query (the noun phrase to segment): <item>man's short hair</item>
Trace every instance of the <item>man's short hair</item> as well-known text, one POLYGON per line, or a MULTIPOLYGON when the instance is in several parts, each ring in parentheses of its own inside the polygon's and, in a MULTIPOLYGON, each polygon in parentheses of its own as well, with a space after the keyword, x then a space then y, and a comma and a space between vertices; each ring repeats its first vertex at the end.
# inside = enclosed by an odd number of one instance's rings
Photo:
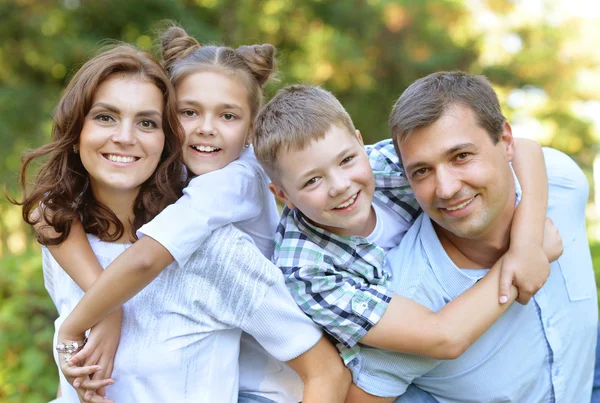
POLYGON ((485 129, 494 144, 499 141, 506 118, 503 116, 497 96, 488 80, 483 76, 472 75, 458 71, 453 72, 437 72, 420 79, 411 84, 400 97, 392 109, 389 120, 389 126, 397 152, 400 144, 416 130, 427 127, 437 121, 447 109, 456 104, 470 108, 475 114, 479 126, 485 129))
POLYGON ((272 179, 276 181, 278 174, 277 157, 282 150, 303 150, 310 142, 322 139, 332 125, 348 129, 350 133, 354 134, 355 128, 349 115, 333 94, 319 87, 300 85, 292 85, 280 90, 275 96, 261 111, 254 122, 253 145, 257 158, 272 179))

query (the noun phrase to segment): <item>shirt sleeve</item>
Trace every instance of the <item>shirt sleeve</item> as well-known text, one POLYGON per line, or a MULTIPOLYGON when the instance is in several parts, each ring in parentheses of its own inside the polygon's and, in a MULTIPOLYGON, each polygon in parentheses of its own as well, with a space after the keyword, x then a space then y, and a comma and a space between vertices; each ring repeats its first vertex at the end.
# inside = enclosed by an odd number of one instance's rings
POLYGON ((152 220, 138 230, 138 236, 146 235, 151 237, 163 245, 171 254, 179 265, 183 267, 191 256, 205 239, 215 230, 227 224, 251 219, 257 216, 262 208, 261 190, 264 185, 260 176, 255 171, 251 165, 241 161, 234 161, 222 169, 198 176, 191 180, 183 192, 183 196, 175 203, 166 208, 152 220))
POLYGON ((386 139, 365 148, 375 177, 375 192, 374 197, 378 199, 393 211, 398 214, 409 223, 413 223, 421 212, 420 207, 417 202, 400 160, 395 150, 391 139, 386 139))
POLYGON ((362 339, 367 332, 379 321, 386 310, 393 295, 393 291, 382 285, 362 283, 347 272, 335 270, 333 267, 325 265, 321 266, 314 265, 285 270, 287 287, 298 306, 330 335, 345 346, 351 348, 362 339))
POLYGON ((285 284, 280 270, 262 255, 249 236, 232 225, 226 225, 213 233, 192 256, 184 270, 191 270, 210 291, 206 294, 196 296, 194 304, 198 310, 229 326, 240 328, 253 336, 268 352, 281 361, 288 361, 305 352, 318 342, 322 335, 320 329, 307 317, 299 309, 285 288, 285 284))

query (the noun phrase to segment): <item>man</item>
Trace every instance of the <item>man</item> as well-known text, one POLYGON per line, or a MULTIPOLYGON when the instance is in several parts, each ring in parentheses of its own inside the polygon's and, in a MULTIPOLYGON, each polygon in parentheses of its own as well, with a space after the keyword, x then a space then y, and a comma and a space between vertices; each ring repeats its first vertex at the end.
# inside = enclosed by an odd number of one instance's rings
MULTIPOLYGON (((513 151, 513 139, 510 126, 501 112, 496 95, 486 78, 458 72, 441 72, 419 79, 405 91, 391 111, 390 126, 396 147, 417 200, 425 213, 419 217, 400 245, 388 254, 387 260, 397 291, 433 310, 438 310, 478 281, 508 248, 510 241, 510 224, 521 197, 521 189, 510 165, 513 151)), ((413 383, 442 402, 489 402, 502 401, 525 402, 590 402, 597 331, 597 301, 595 281, 585 228, 585 209, 588 196, 588 186, 585 176, 570 158, 556 150, 545 149, 549 191, 548 215, 562 236, 564 251, 562 256, 552 264, 548 280, 527 305, 513 304, 497 322, 458 359, 445 361, 400 354, 393 370, 381 375, 393 377, 407 385, 413 383)))

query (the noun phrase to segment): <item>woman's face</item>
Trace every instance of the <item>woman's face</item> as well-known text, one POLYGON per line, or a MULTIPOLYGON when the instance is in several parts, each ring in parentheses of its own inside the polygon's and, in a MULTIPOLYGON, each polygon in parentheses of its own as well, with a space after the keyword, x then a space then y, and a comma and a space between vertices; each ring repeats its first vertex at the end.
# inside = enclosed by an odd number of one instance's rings
POLYGON ((118 192, 119 196, 124 196, 129 192, 135 197, 139 191, 141 186, 156 170, 163 150, 165 138, 162 127, 163 109, 163 95, 155 85, 137 76, 113 75, 107 78, 97 89, 92 102, 92 107, 85 118, 79 141, 79 152, 82 163, 88 173, 92 190, 97 197, 102 195, 109 196, 118 192))

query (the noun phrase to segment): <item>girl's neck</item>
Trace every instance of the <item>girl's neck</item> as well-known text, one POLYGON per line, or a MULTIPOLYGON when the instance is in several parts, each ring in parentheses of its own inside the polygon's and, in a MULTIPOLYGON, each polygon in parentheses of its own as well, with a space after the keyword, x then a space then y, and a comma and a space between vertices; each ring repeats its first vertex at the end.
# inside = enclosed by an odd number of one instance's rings
MULTIPOLYGON (((124 231, 121 237, 114 242, 127 243, 131 242, 132 224, 134 217, 134 207, 135 201, 139 193, 139 189, 132 191, 106 191, 99 189, 95 189, 92 185, 92 191, 94 198, 113 212, 124 227, 124 231)), ((111 227, 108 232, 112 232, 116 229, 111 227)))

